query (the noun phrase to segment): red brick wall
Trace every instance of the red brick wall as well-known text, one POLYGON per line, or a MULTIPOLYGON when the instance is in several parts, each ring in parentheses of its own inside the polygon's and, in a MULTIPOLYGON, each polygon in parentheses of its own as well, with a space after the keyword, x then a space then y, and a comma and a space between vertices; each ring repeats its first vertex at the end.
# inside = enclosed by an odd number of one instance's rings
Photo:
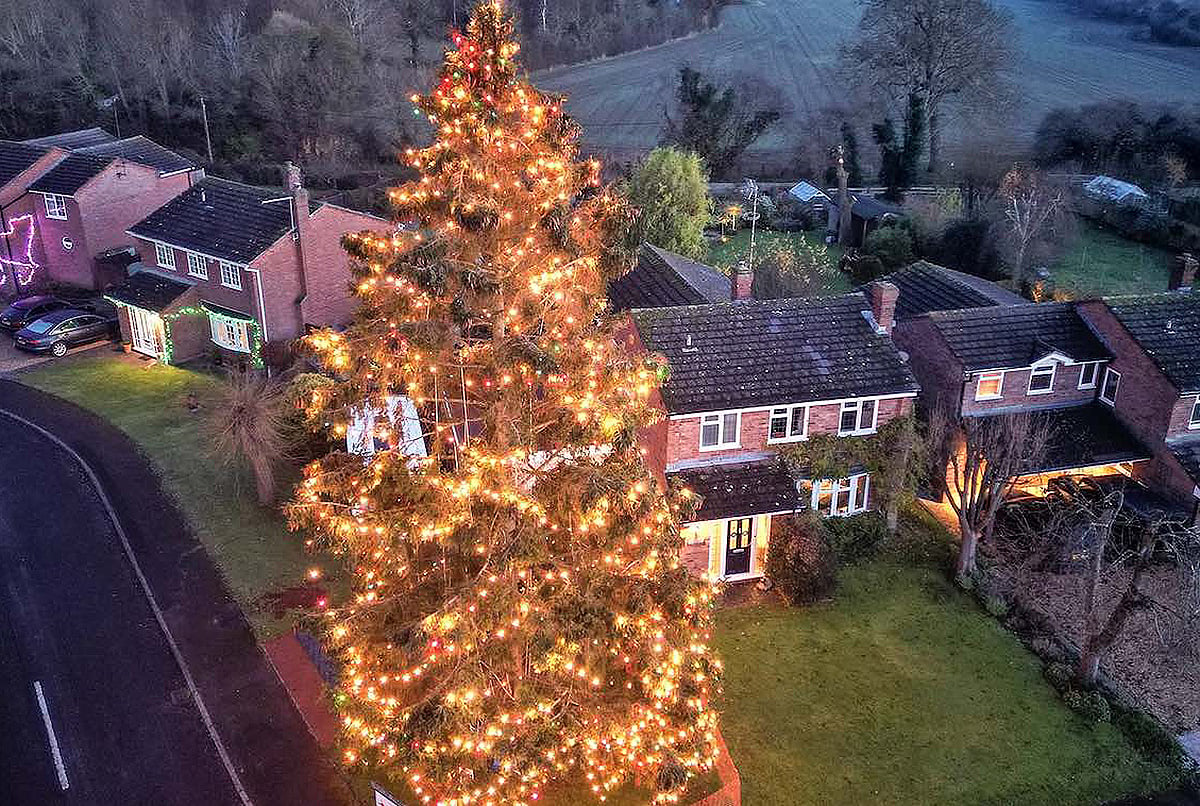
POLYGON ((351 292, 352 278, 350 267, 350 259, 341 246, 341 237, 347 233, 368 230, 382 234, 388 233, 391 228, 390 222, 362 213, 326 205, 316 211, 309 219, 303 229, 302 245, 307 295, 302 305, 303 324, 336 325, 348 322, 359 301, 351 292))
POLYGON ((45 212, 45 198, 40 194, 31 194, 34 200, 34 207, 41 244, 44 270, 46 279, 89 288, 93 287, 94 273, 94 253, 87 242, 80 204, 73 198, 66 199, 67 219, 63 220, 47 218, 45 212), (69 238, 73 248, 67 250, 63 244, 63 237, 69 238))
MULTIPOLYGON (((668 420, 666 439, 666 464, 683 462, 716 461, 745 454, 750 458, 757 454, 776 450, 785 443, 768 444, 769 410, 743 411, 741 420, 739 448, 705 451, 699 448, 700 416, 692 416, 668 420)), ((815 405, 809 410, 808 434, 836 434, 839 426, 841 403, 815 405)), ((877 425, 881 426, 887 422, 912 410, 912 398, 892 398, 879 401, 877 425)))
POLYGON ((269 341, 285 341, 294 339, 303 334, 303 322, 297 301, 301 296, 300 260, 298 243, 289 233, 277 241, 251 264, 262 277, 264 314, 269 341))
MULTIPOLYGON (((1189 478, 1170 452, 1164 441, 1175 418, 1187 416, 1176 411, 1181 408, 1178 390, 1172 385, 1102 301, 1088 301, 1079 306, 1080 313, 1103 339, 1116 356, 1110 365, 1122 375, 1114 409, 1115 416, 1154 453, 1153 461, 1135 465, 1134 475, 1149 486, 1182 502, 1191 502, 1195 482, 1189 478)), ((1186 434, 1186 420, 1183 424, 1186 434)))
POLYGON ((1096 387, 1085 389, 1077 388, 1084 366, 1057 364, 1053 385, 1053 391, 1045 394, 1027 395, 1030 369, 1004 371, 1002 398, 976 401, 975 396, 979 378, 982 373, 972 373, 962 392, 962 413, 967 414, 986 413, 999 410, 1010 410, 1015 407, 1032 409, 1070 405, 1083 405, 1095 399, 1099 385, 1103 377, 1104 367, 1103 362, 1096 374, 1096 387))
POLYGON ((962 396, 962 365, 950 350, 936 329, 926 317, 895 324, 892 336, 898 347, 909 355, 909 363, 921 386, 921 401, 925 408, 932 409, 946 402, 950 405, 957 406, 962 396))
POLYGON ((1192 411, 1197 395, 1180 396, 1173 407, 1169 419, 1167 437, 1179 437, 1200 434, 1200 430, 1188 427, 1192 411))
MULTIPOLYGON (((5 208, 3 220, 0 220, 0 230, 7 231, 10 227, 13 219, 29 215, 33 216, 34 237, 31 252, 32 259, 40 268, 34 271, 30 281, 24 287, 36 287, 47 279, 45 267, 47 263, 42 242, 38 213, 42 205, 42 196, 30 193, 20 197, 5 208)), ((11 246, 14 258, 23 259, 25 246, 23 230, 9 238, 7 246, 0 242, 0 253, 8 257, 8 250, 11 246)), ((0 281, 0 290, 7 292, 10 287, 6 284, 12 280, 11 266, 3 270, 4 280, 0 281)), ((23 280, 30 274, 24 270, 19 270, 18 282, 23 280)))

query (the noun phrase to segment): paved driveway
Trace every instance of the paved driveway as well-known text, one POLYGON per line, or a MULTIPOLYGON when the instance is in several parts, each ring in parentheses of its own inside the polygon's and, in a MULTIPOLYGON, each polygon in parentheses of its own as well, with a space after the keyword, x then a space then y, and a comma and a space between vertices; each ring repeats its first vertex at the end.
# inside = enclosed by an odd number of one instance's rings
MULTIPOLYGON (((44 362, 57 360, 48 353, 32 353, 19 350, 14 347, 11 335, 4 331, 0 330, 0 374, 7 373, 31 367, 44 362)), ((68 355, 99 349, 117 349, 115 341, 99 341, 91 344, 77 346, 70 349, 68 355)))

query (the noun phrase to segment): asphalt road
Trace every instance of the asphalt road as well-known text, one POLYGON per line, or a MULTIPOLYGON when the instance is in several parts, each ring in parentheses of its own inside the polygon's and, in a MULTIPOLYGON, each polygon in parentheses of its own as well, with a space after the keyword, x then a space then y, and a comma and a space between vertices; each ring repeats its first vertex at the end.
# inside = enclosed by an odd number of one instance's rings
POLYGON ((0 801, 7 806, 66 804, 236 804, 238 799, 175 661, 100 502, 77 463, 42 436, 0 416, 0 664, 0 801), (56 760, 46 721, 53 729, 60 764, 56 760))

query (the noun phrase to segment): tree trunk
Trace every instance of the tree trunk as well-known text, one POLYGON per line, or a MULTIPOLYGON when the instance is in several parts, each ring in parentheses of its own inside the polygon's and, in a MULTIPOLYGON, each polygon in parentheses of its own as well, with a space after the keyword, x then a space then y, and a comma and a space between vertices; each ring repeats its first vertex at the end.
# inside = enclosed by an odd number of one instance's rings
POLYGON ((976 570, 976 557, 979 540, 979 532, 960 523, 962 534, 961 543, 955 570, 955 574, 957 578, 973 576, 976 570))
POLYGON ((940 166, 941 133, 939 115, 932 101, 927 101, 928 137, 928 163, 927 170, 931 173, 936 172, 940 166))
POLYGON ((257 496, 260 504, 266 507, 274 506, 275 500, 275 489, 273 469, 269 460, 252 460, 252 468, 255 479, 257 496))
POLYGON ((1095 685, 1098 675, 1102 651, 1092 646, 1090 641, 1084 645, 1076 675, 1077 681, 1082 685, 1089 688, 1095 685))
POLYGON ((1013 291, 1017 293, 1021 293, 1021 283, 1023 276, 1023 266, 1026 249, 1025 243, 1023 241, 1018 248, 1012 269, 1011 276, 1014 286, 1013 291))

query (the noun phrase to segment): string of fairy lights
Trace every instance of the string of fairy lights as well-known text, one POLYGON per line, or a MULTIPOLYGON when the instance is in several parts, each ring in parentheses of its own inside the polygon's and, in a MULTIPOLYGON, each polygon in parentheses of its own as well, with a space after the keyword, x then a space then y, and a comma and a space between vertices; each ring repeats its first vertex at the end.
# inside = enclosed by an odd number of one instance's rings
POLYGON ((338 693, 346 764, 401 782, 421 802, 452 806, 535 803, 565 786, 585 786, 601 801, 628 782, 645 786, 656 803, 677 802, 691 780, 715 763, 719 664, 710 649, 712 590, 681 568, 678 518, 689 502, 684 494, 665 496, 647 470, 636 434, 656 418, 651 401, 664 370, 659 362, 626 354, 603 292, 626 258, 616 245, 630 214, 621 197, 600 186, 600 163, 577 159, 578 130, 562 112, 561 100, 543 96, 519 74, 510 18, 497 0, 484 0, 454 42, 433 92, 411 99, 437 132, 434 143, 405 155, 421 177, 390 193, 398 220, 421 222, 416 230, 348 236, 344 244, 355 259, 361 311, 348 331, 315 333, 308 341, 340 383, 314 390, 309 412, 344 435, 351 415, 365 404, 384 411, 389 396, 407 394, 429 425, 429 455, 415 461, 401 452, 402 434, 382 417, 373 436, 390 446, 366 459, 336 453, 309 466, 288 513, 293 526, 310 530, 311 541, 344 556, 355 577, 351 600, 327 613, 329 642, 345 666, 338 693))

